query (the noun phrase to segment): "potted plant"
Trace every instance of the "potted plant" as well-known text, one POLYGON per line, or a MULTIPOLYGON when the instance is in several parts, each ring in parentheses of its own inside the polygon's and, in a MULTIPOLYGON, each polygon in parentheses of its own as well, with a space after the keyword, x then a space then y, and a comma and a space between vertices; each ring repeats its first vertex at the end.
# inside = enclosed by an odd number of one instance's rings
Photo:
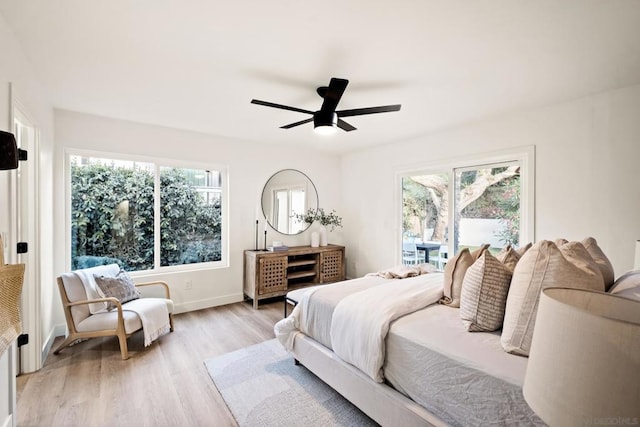
POLYGON ((310 208, 306 213, 294 215, 297 220, 311 225, 313 222, 318 221, 321 225, 319 233, 320 246, 327 246, 328 242, 327 237, 327 227, 331 227, 329 231, 333 231, 337 227, 342 227, 342 218, 336 214, 335 209, 328 213, 325 212, 323 208, 314 209, 310 208))

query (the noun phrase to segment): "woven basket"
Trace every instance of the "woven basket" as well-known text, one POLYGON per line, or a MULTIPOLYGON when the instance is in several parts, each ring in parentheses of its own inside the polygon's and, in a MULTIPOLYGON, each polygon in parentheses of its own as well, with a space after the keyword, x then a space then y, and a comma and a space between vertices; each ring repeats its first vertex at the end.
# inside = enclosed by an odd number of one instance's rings
POLYGON ((24 276, 25 264, 14 264, 12 265, 4 264, 4 245, 0 236, 0 354, 2 354, 12 343, 22 331, 20 317, 20 299, 24 276))

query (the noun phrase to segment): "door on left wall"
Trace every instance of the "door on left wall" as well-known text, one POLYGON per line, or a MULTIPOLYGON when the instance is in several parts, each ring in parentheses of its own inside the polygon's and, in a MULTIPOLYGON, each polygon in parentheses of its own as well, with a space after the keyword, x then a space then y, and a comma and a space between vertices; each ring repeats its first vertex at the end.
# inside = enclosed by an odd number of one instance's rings
POLYGON ((28 335, 28 343, 18 347, 17 368, 17 374, 33 372, 41 368, 42 364, 42 355, 40 349, 41 338, 40 325, 40 285, 39 264, 37 254, 40 248, 38 232, 39 209, 38 198, 39 193, 38 182, 39 138, 37 126, 22 107, 14 104, 13 109, 13 130, 19 148, 27 152, 27 160, 19 162, 19 168, 13 172, 10 186, 12 205, 10 237, 10 242, 8 254, 14 263, 25 263, 25 274, 22 292, 21 305, 22 334, 28 335), (24 244, 18 252, 18 243, 26 243, 26 253, 24 244))

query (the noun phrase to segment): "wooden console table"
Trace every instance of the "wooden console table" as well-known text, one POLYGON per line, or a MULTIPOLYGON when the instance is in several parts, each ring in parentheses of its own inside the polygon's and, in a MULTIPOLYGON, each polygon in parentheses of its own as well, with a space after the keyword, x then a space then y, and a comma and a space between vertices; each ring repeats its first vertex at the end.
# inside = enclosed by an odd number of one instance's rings
POLYGON ((346 275, 345 254, 345 247, 337 245, 329 245, 321 247, 313 247, 307 246, 291 247, 286 251, 278 251, 274 252, 249 250, 244 250, 244 294, 253 301, 253 308, 257 309, 260 300, 284 295, 288 292, 305 286, 329 283, 344 280, 346 275))

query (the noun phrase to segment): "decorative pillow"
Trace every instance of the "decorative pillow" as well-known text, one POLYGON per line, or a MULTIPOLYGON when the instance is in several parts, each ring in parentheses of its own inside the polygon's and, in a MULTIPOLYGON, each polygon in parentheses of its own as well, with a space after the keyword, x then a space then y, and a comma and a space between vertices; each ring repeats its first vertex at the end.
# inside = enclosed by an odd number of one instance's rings
POLYGON ((494 331, 502 328, 508 291, 512 276, 512 270, 485 250, 478 260, 466 271, 461 292, 460 316, 468 331, 494 331))
POLYGON ((473 257, 474 262, 478 259, 479 259, 482 254, 490 247, 490 244, 483 244, 477 249, 472 252, 471 253, 472 259, 473 257))
POLYGON ((604 288, 601 271, 580 242, 572 242, 562 245, 559 249, 553 241, 539 241, 521 257, 514 271, 507 299, 501 341, 504 351, 528 357, 532 339, 538 303, 541 290, 547 287, 554 286, 589 289, 603 291, 604 288))
POLYGON ((627 272, 621 276, 615 281, 613 285, 608 291, 613 294, 622 295, 620 296, 632 295, 636 293, 640 293, 640 270, 633 270, 627 272))
POLYGON ((496 256, 497 260, 499 261, 507 267, 513 272, 517 263, 522 256, 509 244, 503 248, 496 256))
POLYGON ((444 270, 444 296, 439 302, 454 308, 460 307, 460 297, 463 279, 467 270, 490 245, 486 244, 472 252, 468 248, 464 248, 447 263, 444 270))
POLYGON ((604 280, 605 291, 610 289, 613 284, 615 279, 613 266, 610 261, 598 245, 596 240, 592 237, 588 237, 583 240, 582 243, 600 269, 604 280))
POLYGON ((640 301, 640 285, 638 285, 638 286, 626 288, 612 294, 619 296, 635 300, 640 301))
POLYGON ((529 249, 534 245, 530 242, 525 245, 520 247, 521 248, 516 249, 516 251, 521 258, 522 256, 529 249))
MULTIPOLYGON (((116 277, 99 276, 97 275, 94 276, 96 283, 98 286, 98 292, 103 298, 114 297, 118 299, 122 304, 140 298, 140 295, 133 281, 127 272, 120 270, 116 277)), ((108 303, 107 308, 109 310, 113 310, 116 306, 112 303, 108 303)))
POLYGON ((460 299, 460 293, 464 276, 468 268, 472 265, 474 261, 468 248, 465 248, 448 261, 444 270, 444 296, 439 302, 442 304, 452 307, 459 307, 460 299))

